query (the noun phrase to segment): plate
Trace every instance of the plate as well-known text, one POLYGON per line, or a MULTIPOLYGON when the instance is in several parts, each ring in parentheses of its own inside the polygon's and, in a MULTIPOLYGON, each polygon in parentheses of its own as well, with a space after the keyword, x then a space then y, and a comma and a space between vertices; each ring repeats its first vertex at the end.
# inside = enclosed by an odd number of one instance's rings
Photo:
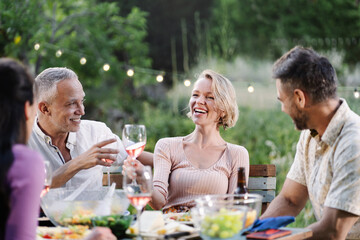
POLYGON ((177 222, 188 225, 193 225, 193 224, 190 212, 186 212, 184 213, 171 213, 163 214, 164 219, 165 223, 176 222, 177 222))
POLYGON ((191 235, 196 236, 200 236, 199 235, 198 231, 194 228, 185 224, 178 222, 172 221, 163 227, 151 232, 145 233, 144 231, 141 235, 145 240, 160 239, 167 239, 172 238, 170 239, 179 238, 185 236, 189 236, 191 235))
POLYGON ((90 232, 90 231, 87 226, 70 226, 68 227, 37 227, 36 234, 36 240, 51 239, 74 240, 72 239, 82 239, 87 236, 90 232))
MULTIPOLYGON (((198 230, 193 227, 173 220, 171 222, 167 223, 163 226, 152 230, 148 232, 142 232, 141 235, 144 239, 148 240, 153 239, 168 239, 169 237, 174 238, 175 238, 192 234, 198 234, 198 230)), ((128 229, 126 233, 127 233, 128 236, 136 237, 136 234, 132 234, 129 232, 133 232, 128 229)))

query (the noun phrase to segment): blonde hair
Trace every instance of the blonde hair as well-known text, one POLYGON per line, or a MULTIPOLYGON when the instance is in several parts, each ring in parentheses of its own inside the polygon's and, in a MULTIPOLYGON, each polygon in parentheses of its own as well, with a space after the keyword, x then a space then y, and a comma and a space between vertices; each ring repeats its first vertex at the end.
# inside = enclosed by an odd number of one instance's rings
MULTIPOLYGON (((234 88, 231 82, 226 78, 220 74, 214 71, 207 69, 202 72, 198 78, 197 81, 201 79, 207 78, 213 81, 211 86, 213 93, 216 107, 220 109, 224 113, 220 117, 218 122, 218 126, 223 126, 224 129, 234 127, 238 119, 239 112, 237 103, 236 98, 236 93, 234 88)), ((191 111, 186 115, 191 118, 191 111)))

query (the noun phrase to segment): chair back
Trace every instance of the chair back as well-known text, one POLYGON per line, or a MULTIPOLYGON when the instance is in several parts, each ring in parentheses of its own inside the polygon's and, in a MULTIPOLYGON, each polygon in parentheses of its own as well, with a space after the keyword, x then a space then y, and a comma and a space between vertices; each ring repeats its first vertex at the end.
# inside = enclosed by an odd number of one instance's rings
MULTIPOLYGON (((110 172, 110 186, 114 181, 116 184, 116 189, 122 189, 122 179, 123 177, 121 173, 119 172, 114 173, 110 172)), ((104 186, 108 186, 108 179, 107 174, 105 171, 103 174, 102 185, 104 186)))
POLYGON ((266 210, 270 203, 275 197, 276 183, 276 166, 273 164, 263 164, 259 165, 250 165, 250 169, 249 178, 248 188, 250 193, 255 193, 259 194, 263 196, 262 213, 266 210))

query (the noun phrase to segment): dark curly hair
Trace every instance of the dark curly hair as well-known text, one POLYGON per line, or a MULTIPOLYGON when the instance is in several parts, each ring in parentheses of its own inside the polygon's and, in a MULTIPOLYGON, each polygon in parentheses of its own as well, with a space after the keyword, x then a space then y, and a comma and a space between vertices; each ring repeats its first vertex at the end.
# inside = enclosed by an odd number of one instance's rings
POLYGON ((287 87, 291 92, 296 88, 300 89, 309 95, 312 103, 318 103, 328 99, 332 99, 337 97, 337 78, 335 70, 327 58, 320 55, 312 49, 299 46, 296 46, 276 61, 273 67, 273 78, 280 79, 281 83, 287 87))

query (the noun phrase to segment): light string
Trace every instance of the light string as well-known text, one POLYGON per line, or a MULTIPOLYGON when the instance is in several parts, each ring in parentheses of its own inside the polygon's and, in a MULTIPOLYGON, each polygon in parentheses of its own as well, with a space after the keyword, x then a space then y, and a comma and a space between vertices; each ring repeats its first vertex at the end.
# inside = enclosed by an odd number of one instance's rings
MULTIPOLYGON (((79 61, 81 65, 85 65, 88 61, 88 57, 86 54, 68 49, 62 48, 50 43, 44 43, 36 42, 34 45, 34 50, 37 51, 41 50, 41 48, 49 49, 55 51, 55 56, 58 58, 62 57, 64 54, 68 54, 77 57, 79 57, 79 61)), ((175 74, 171 73, 168 73, 164 71, 147 68, 135 66, 133 66, 126 64, 121 64, 126 70, 126 72, 127 76, 132 77, 134 76, 136 72, 143 73, 151 74, 155 76, 155 78, 156 82, 160 83, 164 81, 164 79, 165 75, 169 74, 169 76, 173 76, 175 74)), ((185 78, 184 75, 178 74, 176 74, 180 80, 181 78, 185 79, 183 84, 187 87, 191 85, 191 81, 185 78)), ((105 62, 102 66, 102 70, 106 72, 110 70, 111 68, 110 64, 104 61, 105 62)))
MULTIPOLYGON (((55 50, 55 55, 58 59, 64 55, 62 54, 69 54, 74 56, 79 57, 79 61, 81 65, 85 65, 88 61, 85 54, 75 51, 69 49, 59 48, 58 46, 48 43, 42 43, 36 42, 34 45, 34 50, 39 51, 43 45, 47 49, 55 50)), ((133 66, 126 64, 121 65, 126 69, 126 73, 128 77, 133 77, 136 72, 151 74, 155 76, 155 80, 159 83, 163 83, 165 75, 175 76, 173 73, 168 73, 164 71, 147 68, 135 66, 133 66)), ((188 78, 186 78, 184 74, 174 74, 180 79, 184 79, 183 83, 185 87, 190 87, 192 83, 188 78)), ((102 67, 103 71, 108 72, 111 68, 110 63, 104 63, 102 67)), ((247 89, 250 94, 254 93, 255 89, 254 85, 249 83, 247 89)), ((353 92, 354 98, 358 99, 360 97, 360 93, 356 87, 355 87, 353 92)))

